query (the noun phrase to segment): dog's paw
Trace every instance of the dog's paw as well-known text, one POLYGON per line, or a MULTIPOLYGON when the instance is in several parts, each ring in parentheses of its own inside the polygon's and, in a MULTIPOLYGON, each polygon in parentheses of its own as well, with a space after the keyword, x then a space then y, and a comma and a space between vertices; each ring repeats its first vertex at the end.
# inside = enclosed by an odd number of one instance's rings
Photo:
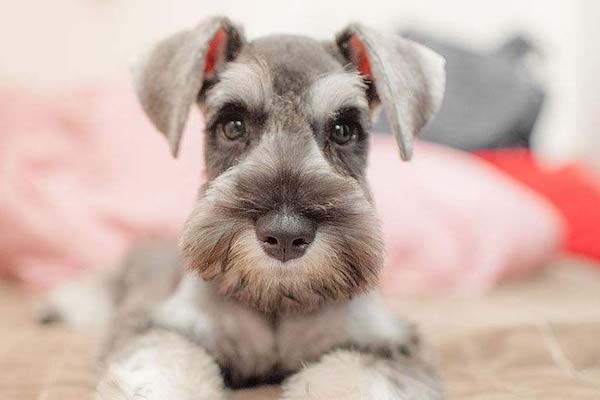
POLYGON ((219 368, 213 359, 206 351, 174 333, 159 331, 155 331, 138 338, 127 347, 111 361, 107 371, 98 384, 95 400, 225 400, 225 394, 219 368))
POLYGON ((77 329, 89 329, 103 326, 111 317, 113 309, 113 302, 110 294, 101 280, 95 277, 71 282, 56 288, 49 292, 46 297, 35 303, 33 311, 35 320, 40 324, 63 323, 77 329))
POLYGON ((441 400, 443 396, 437 380, 432 378, 422 370, 421 365, 400 362, 396 360, 384 359, 374 354, 367 354, 354 351, 339 350, 325 356, 318 362, 310 365, 288 379, 283 386, 282 400, 335 400, 339 399, 350 400, 405 400, 409 399, 432 400, 441 400))
POLYGON ((422 358, 426 352, 427 346, 423 346, 420 333, 415 325, 410 324, 406 326, 404 334, 394 338, 376 339, 364 345, 355 345, 354 348, 359 351, 369 354, 373 354, 385 359, 392 359, 404 362, 407 360, 422 358))
POLYGON ((141 367, 133 369, 126 367, 112 368, 99 382, 96 393, 96 400, 221 400, 225 400, 225 393, 222 387, 218 373, 214 368, 195 370, 184 367, 175 367, 170 370, 155 370, 150 367, 141 367))
POLYGON ((397 395, 398 390, 393 383, 387 377, 370 367, 361 353, 349 351, 337 351, 323 357, 319 362, 310 365, 291 377, 284 383, 282 400, 312 400, 333 399, 356 400, 384 400, 403 399, 397 395))

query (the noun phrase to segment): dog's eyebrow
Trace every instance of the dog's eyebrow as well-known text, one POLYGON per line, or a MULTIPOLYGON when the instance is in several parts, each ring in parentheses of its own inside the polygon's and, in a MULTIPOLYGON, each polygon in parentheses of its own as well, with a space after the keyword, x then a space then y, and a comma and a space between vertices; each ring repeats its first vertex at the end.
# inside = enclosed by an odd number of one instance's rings
POLYGON ((229 63, 224 71, 219 74, 219 81, 214 87, 209 90, 206 100, 206 105, 212 109, 221 109, 224 105, 234 103, 243 104, 249 109, 262 109, 266 108, 271 100, 273 91, 271 75, 267 66, 258 60, 255 62, 248 63, 234 62, 229 63))
POLYGON ((224 116, 231 115, 241 116, 247 114, 247 109, 243 104, 237 103, 227 103, 220 108, 215 111, 210 112, 206 117, 206 128, 210 131, 215 130, 216 126, 224 116))
POLYGON ((325 119, 329 117, 339 110, 347 108, 355 108, 361 110, 368 110, 368 103, 365 93, 366 85, 358 73, 352 72, 338 72, 322 76, 313 83, 308 92, 308 99, 313 115, 319 119, 325 119))

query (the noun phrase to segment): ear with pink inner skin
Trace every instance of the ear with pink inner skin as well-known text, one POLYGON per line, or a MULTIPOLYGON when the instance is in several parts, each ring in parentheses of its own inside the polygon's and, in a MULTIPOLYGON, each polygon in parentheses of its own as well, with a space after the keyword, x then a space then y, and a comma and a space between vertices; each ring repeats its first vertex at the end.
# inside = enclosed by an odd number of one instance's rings
POLYGON ((182 133, 192 106, 197 100, 204 85, 215 78, 216 74, 223 68, 224 64, 236 57, 244 43, 243 33, 225 17, 215 17, 204 21, 191 30, 180 32, 159 42, 141 61, 134 69, 134 77, 137 95, 144 110, 157 129, 167 137, 173 155, 177 156, 182 133))
POLYGON ((401 158, 406 161, 412 157, 413 142, 414 138, 430 120, 441 105, 445 88, 445 60, 440 55, 421 45, 396 35, 386 35, 358 24, 352 24, 336 36, 336 44, 343 57, 357 69, 375 90, 377 100, 381 102, 387 114, 392 132, 395 136, 399 147, 401 158))

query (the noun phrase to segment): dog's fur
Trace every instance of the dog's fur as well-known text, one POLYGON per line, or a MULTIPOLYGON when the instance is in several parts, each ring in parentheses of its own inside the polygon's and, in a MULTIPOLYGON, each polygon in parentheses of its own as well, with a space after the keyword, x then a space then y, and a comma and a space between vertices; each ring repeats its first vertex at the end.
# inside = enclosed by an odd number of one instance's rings
POLYGON ((385 307, 375 289, 383 257, 380 230, 365 175, 370 118, 381 103, 385 107, 404 159, 410 159, 413 136, 426 124, 441 102, 444 84, 443 60, 432 52, 403 38, 383 35, 359 25, 351 25, 329 43, 298 36, 270 36, 247 42, 241 30, 224 18, 213 18, 190 30, 166 39, 147 55, 135 75, 140 102, 157 128, 167 136, 175 155, 191 104, 197 103, 206 119, 205 159, 209 182, 203 189, 180 237, 181 261, 175 246, 153 246, 133 255, 105 287, 109 288, 116 315, 103 354, 106 370, 97 392, 100 399, 220 399, 226 395, 225 386, 234 388, 284 380, 283 399, 440 399, 440 384, 410 325, 395 318, 385 307), (314 240, 301 257, 283 262, 264 253, 255 233, 256 220, 270 213, 307 218, 317 227, 314 240), (244 121, 245 135, 236 141, 223 136, 223 124, 234 118, 244 121), (349 143, 336 143, 330 134, 335 124, 346 124, 353 134, 349 143))

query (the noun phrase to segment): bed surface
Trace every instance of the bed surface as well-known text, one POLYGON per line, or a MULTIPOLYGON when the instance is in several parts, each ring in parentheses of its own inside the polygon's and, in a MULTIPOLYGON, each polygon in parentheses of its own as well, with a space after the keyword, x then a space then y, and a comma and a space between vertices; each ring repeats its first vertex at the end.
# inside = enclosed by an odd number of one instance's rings
MULTIPOLYGON (((387 298, 394 309, 421 324, 422 329, 439 352, 449 398, 469 400, 566 399, 600 399, 600 269, 590 267, 583 262, 564 258, 541 273, 526 280, 504 285, 482 298, 436 298, 406 299, 395 297, 387 298)), ((30 300, 10 285, 0 284, 0 384, 0 400, 84 400, 93 398, 94 376, 91 365, 93 338, 61 327, 39 327, 32 323, 30 315, 30 300)), ((236 399, 276 399, 277 388, 263 388, 249 393, 237 393, 236 399)))

